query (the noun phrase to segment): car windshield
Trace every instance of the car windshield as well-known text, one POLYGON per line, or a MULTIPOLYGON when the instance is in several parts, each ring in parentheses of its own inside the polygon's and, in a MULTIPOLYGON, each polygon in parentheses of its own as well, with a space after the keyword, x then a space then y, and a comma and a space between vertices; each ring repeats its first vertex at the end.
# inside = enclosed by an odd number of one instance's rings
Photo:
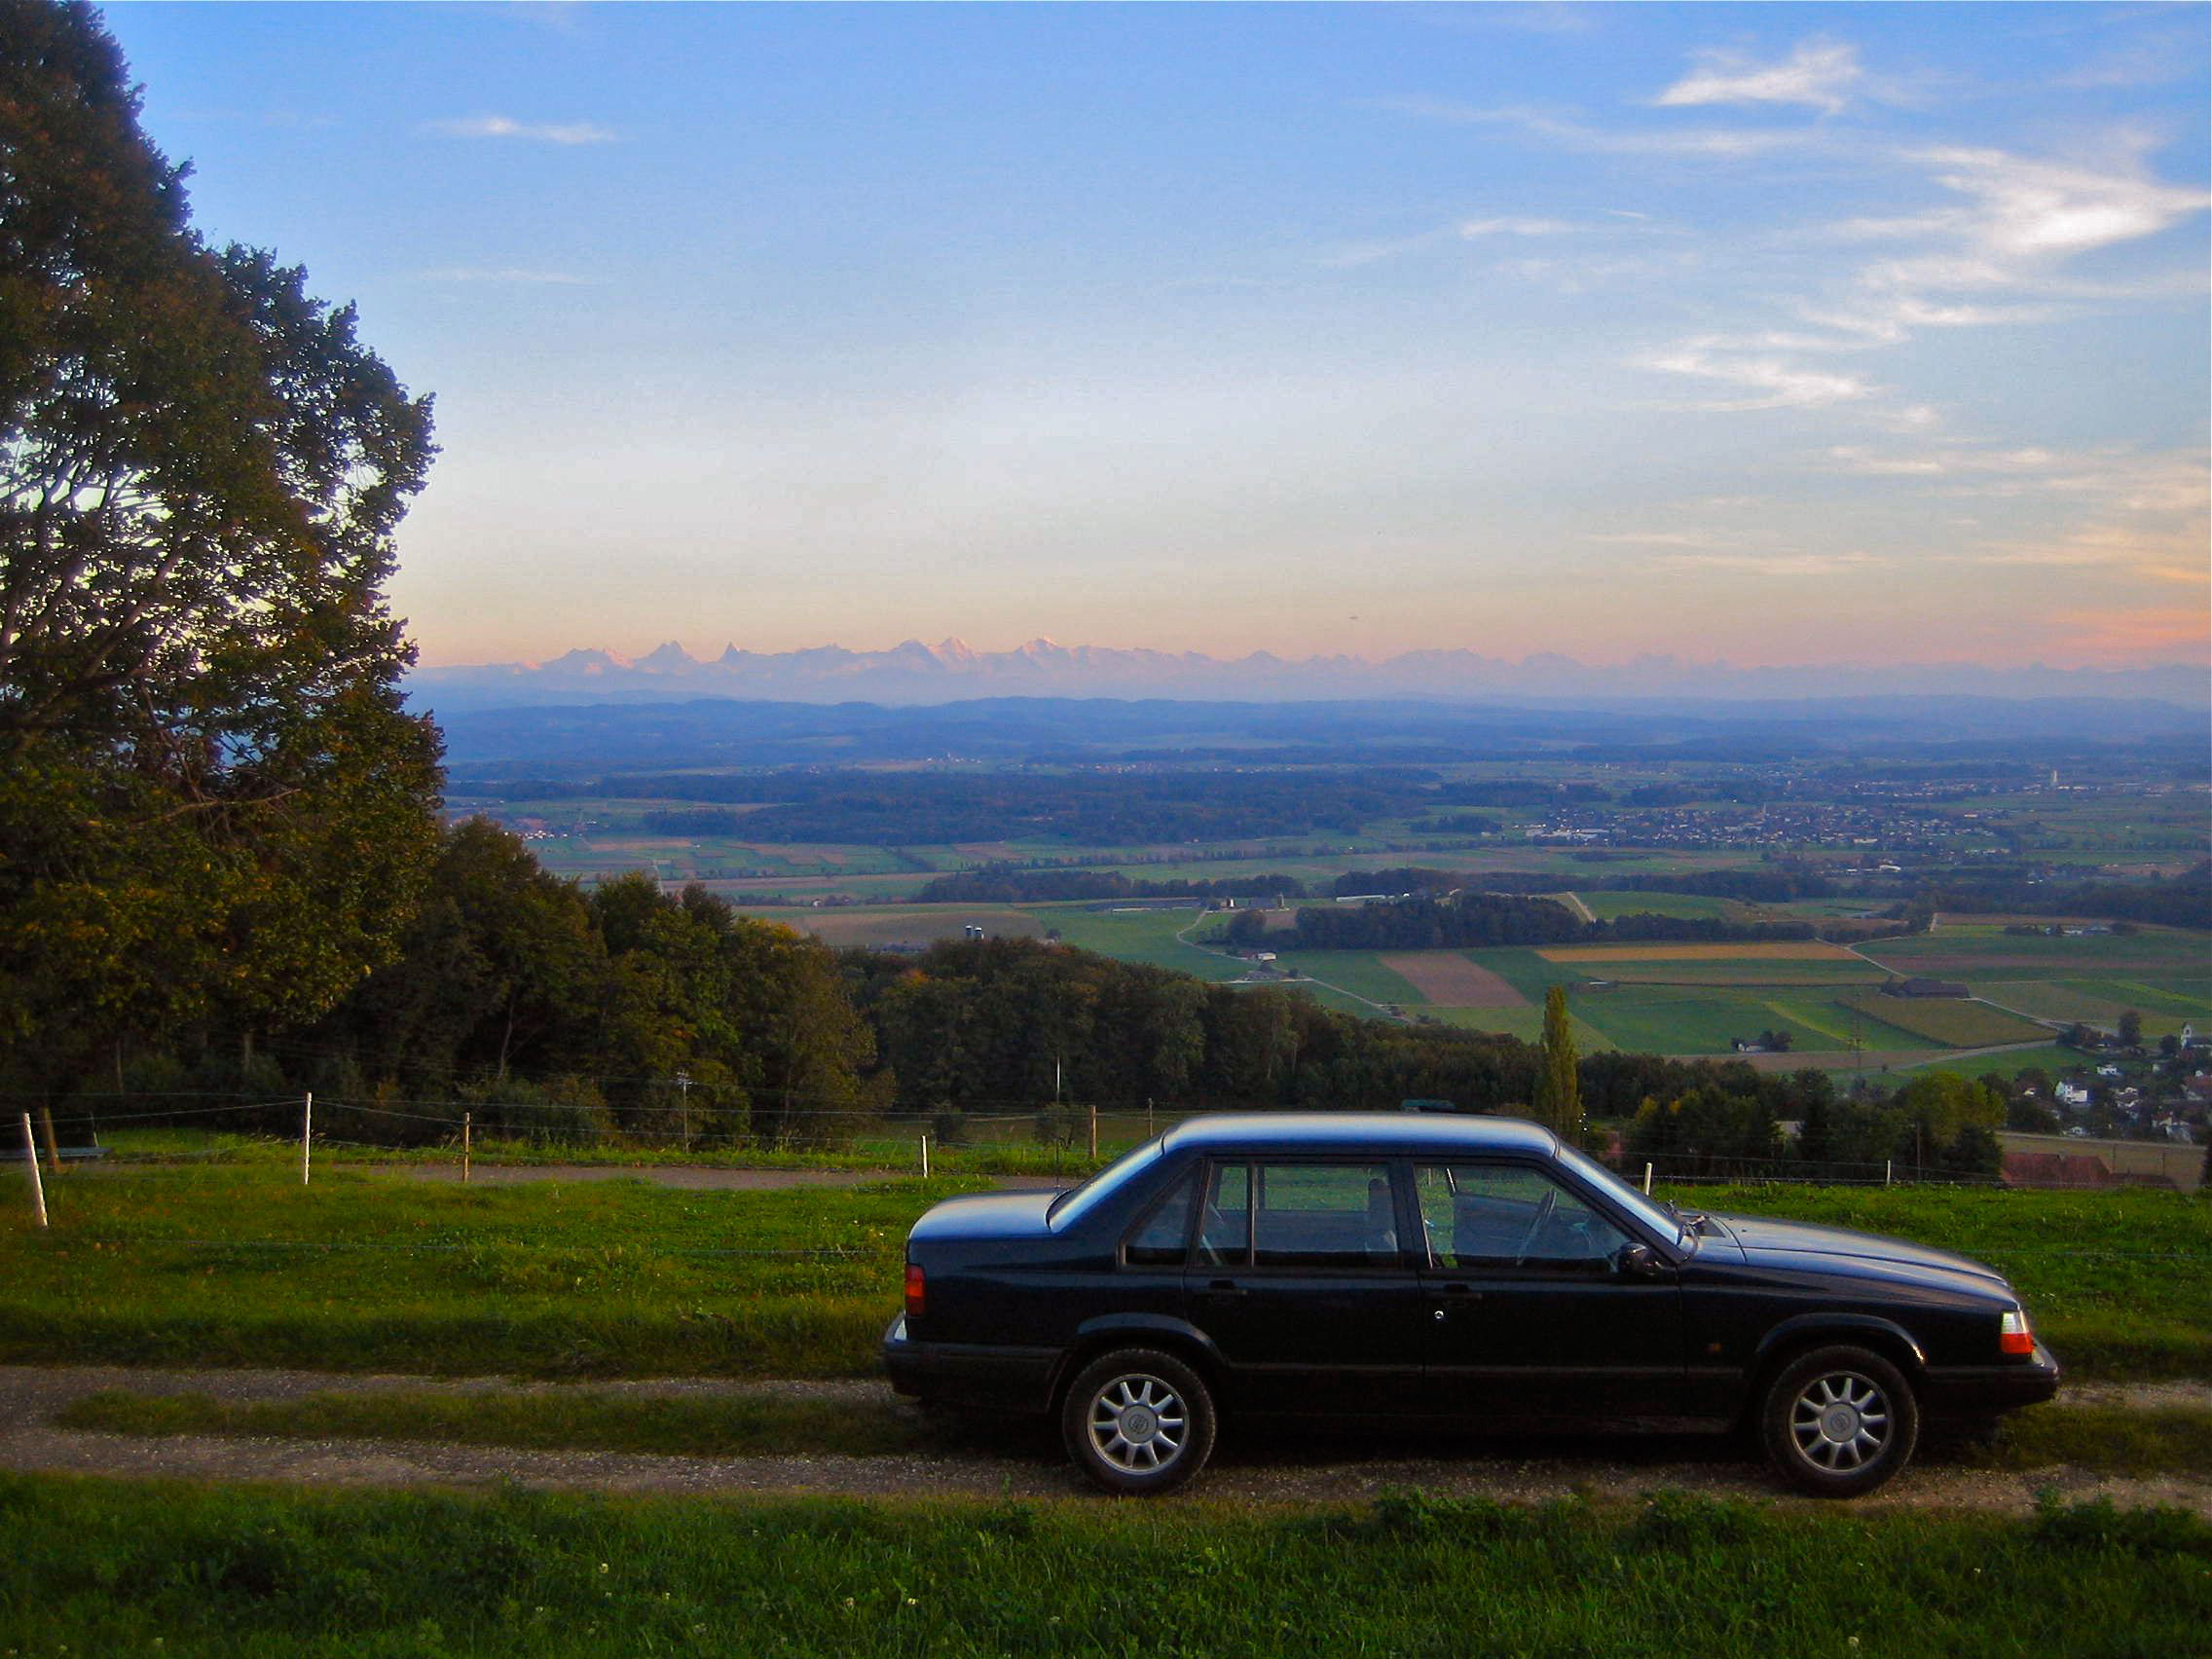
POLYGON ((1617 1203, 1630 1210, 1661 1236, 1673 1239, 1677 1245, 1682 1242, 1685 1230, 1677 1217, 1624 1181, 1611 1170, 1563 1142, 1560 1148, 1560 1161, 1588 1180, 1602 1187, 1617 1203))
POLYGON ((1075 1223, 1095 1204, 1109 1197, 1132 1176, 1161 1155, 1164 1136, 1134 1148, 1077 1187, 1061 1193, 1047 1210, 1047 1223, 1055 1230, 1075 1223))

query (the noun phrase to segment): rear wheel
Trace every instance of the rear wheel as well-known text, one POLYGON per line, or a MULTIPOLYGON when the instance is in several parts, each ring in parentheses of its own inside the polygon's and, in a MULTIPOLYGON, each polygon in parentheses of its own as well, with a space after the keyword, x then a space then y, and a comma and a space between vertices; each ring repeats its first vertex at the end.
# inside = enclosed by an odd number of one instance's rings
POLYGON ((1760 1425, 1766 1456, 1782 1478, 1811 1495, 1842 1498, 1858 1496, 1881 1487, 1909 1461, 1918 1440, 1919 1413, 1909 1382, 1892 1362, 1865 1347, 1839 1346, 1808 1351, 1786 1366, 1770 1382, 1762 1404, 1760 1425))
POLYGON ((1176 1489, 1198 1474, 1212 1454, 1216 1412, 1204 1380, 1174 1354, 1135 1347, 1107 1353, 1086 1367, 1069 1386, 1061 1412, 1062 1435, 1071 1458, 1088 1479, 1108 1492, 1123 1495, 1152 1495, 1176 1489))

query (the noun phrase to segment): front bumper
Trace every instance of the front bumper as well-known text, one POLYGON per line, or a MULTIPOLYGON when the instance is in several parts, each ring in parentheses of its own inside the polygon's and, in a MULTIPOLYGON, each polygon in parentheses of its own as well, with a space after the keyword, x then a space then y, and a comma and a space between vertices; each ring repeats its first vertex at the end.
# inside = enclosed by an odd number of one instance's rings
POLYGON ((2062 1375, 2058 1361, 2039 1343, 2029 1360, 1989 1366, 1931 1368, 1922 1382, 1923 1403, 1932 1415, 1946 1417, 1986 1417, 2048 1401, 2057 1395, 2062 1375))
POLYGON ((1061 1349, 920 1342, 910 1337, 903 1311, 888 1324, 880 1346, 886 1372, 897 1393, 964 1407, 977 1406, 1025 1413, 1042 1413, 1051 1410, 1052 1388, 1062 1355, 1061 1349))

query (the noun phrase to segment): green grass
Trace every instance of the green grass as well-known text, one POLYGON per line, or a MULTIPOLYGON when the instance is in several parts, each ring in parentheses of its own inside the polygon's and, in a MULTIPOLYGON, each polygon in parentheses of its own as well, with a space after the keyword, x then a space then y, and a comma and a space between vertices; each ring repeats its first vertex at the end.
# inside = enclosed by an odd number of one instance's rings
POLYGON ((201 1393, 167 1395, 107 1390, 79 1399, 55 1419, 66 1428, 158 1436, 190 1434, 320 1439, 356 1438, 704 1456, 813 1454, 866 1456, 920 1451, 945 1437, 881 1400, 846 1401, 757 1395, 735 1397, 647 1396, 579 1387, 512 1392, 425 1390, 326 1391, 285 1400, 235 1403, 201 1393))
POLYGON ((79 1171, 51 1186, 52 1230, 42 1235, 23 1223, 18 1177, 0 1184, 10 1222, 0 1235, 0 1358, 449 1373, 790 1376, 865 1375, 897 1299, 904 1231, 929 1202, 975 1183, 897 1181, 848 1190, 687 1192, 624 1180, 460 1187, 333 1170, 303 1190, 287 1168, 245 1165, 79 1171))
POLYGON ((2035 1518, 1784 1509, 1666 1494, 1606 1510, 1570 1500, 1535 1509, 1399 1493, 1364 1507, 1275 1513, 1230 1505, 930 1501, 622 1499, 540 1494, 326 1493, 0 1476, 0 1612, 9 1645, 26 1652, 415 1655, 475 1654, 1117 1655, 1319 1652, 1447 1657, 1603 1654, 1620 1659, 1764 1659, 1776 1653, 1976 1656, 2045 1651, 2084 1658, 2194 1651, 2212 1613, 2212 1528, 2178 1511, 2050 1505, 2035 1518))
POLYGON ((2212 1476, 2212 1413, 2182 1408, 2125 1409, 2117 1407, 2053 1404, 2032 1408, 2004 1418, 1993 1446, 1969 1452, 1966 1460, 1987 1467, 2031 1470, 2061 1464, 2096 1472, 2139 1477, 2212 1476))
MULTIPOLYGON (((896 1180, 853 1189, 701 1193, 622 1180, 460 1188, 376 1174, 329 1172, 303 1190, 287 1166, 243 1164, 76 1171, 52 1186, 53 1230, 29 1228, 18 1176, 0 1181, 0 1361, 301 1367, 333 1371, 554 1376, 872 1376, 881 1329, 897 1307, 904 1232, 927 1205, 975 1182, 896 1180)), ((1683 1202, 1851 1225, 1917 1239, 1991 1262, 2014 1278, 2045 1339, 2077 1375, 2110 1377, 2212 1376, 2212 1304, 2201 1293, 2212 1251, 2212 1203, 2156 1191, 2079 1192, 1777 1187, 1682 1190, 1683 1202)))
POLYGON ((1720 1213, 1762 1214, 1842 1226, 1912 1239, 1982 1261, 2004 1272, 2023 1297, 2039 1335, 2072 1375, 2102 1378, 2212 1377, 2212 1302, 2203 1293, 2212 1270, 2212 1201, 2167 1191, 2035 1192, 1986 1188, 1771 1186, 1683 1187, 1673 1193, 1678 1202, 1720 1213))
MULTIPOLYGON (((919 1175, 920 1136, 930 1133, 933 1175, 1034 1175, 1076 1179, 1094 1166, 1083 1150, 1038 1143, 1032 1115, 964 1120, 962 1141, 946 1145, 925 1120, 844 1138, 833 1145, 794 1148, 720 1143, 699 1136, 690 1147, 622 1138, 571 1142, 474 1139, 471 1158, 477 1166, 636 1168, 809 1169, 892 1175, 919 1175)), ((99 1137, 113 1166, 133 1163, 250 1163, 298 1169, 297 1141, 189 1129, 102 1129, 99 1137)), ((414 1148, 316 1144, 315 1168, 342 1169, 431 1165, 459 1168, 461 1156, 457 1137, 447 1143, 414 1148)), ((1126 1149, 1148 1137, 1144 1113, 1100 1113, 1100 1153, 1126 1149)), ((1160 1114, 1157 1126, 1165 1127, 1174 1115, 1160 1114)))

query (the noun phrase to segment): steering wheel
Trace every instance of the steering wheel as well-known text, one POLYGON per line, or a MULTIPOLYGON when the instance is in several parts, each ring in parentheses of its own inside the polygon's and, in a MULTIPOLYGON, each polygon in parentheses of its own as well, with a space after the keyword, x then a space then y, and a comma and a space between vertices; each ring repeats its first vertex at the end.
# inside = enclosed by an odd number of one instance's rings
POLYGON ((1558 1195, 1556 1188, 1546 1191, 1536 1209, 1534 1217, 1515 1252, 1516 1266, 1526 1261, 1531 1246, 1551 1217, 1556 1207, 1558 1195))

